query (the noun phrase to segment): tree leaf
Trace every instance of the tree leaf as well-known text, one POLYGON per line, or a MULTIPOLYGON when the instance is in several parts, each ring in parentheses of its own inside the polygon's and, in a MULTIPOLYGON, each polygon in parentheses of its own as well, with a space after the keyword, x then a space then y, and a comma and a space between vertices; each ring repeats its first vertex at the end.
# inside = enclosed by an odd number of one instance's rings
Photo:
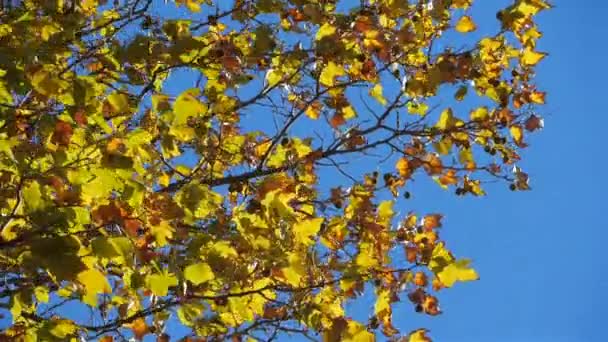
POLYGON ((174 286, 178 284, 177 278, 172 274, 168 273, 166 270, 160 273, 152 274, 148 275, 146 279, 148 288, 156 295, 162 297, 168 295, 168 288, 174 286))
POLYGON ((335 78, 345 75, 345 72, 343 67, 337 64, 332 61, 330 61, 323 69, 320 76, 319 80, 321 84, 327 87, 332 87, 335 83, 335 78))
POLYGON ((77 279, 85 288, 86 293, 83 297, 83 302, 91 306, 97 306, 97 295, 104 293, 110 293, 111 289, 110 285, 104 274, 99 271, 95 269, 88 269, 78 274, 77 279))
POLYGON ((547 54, 546 53, 538 52, 534 51, 530 49, 525 49, 521 55, 521 63, 526 66, 533 66, 540 62, 543 58, 545 58, 547 54))
POLYGON ((461 17, 457 23, 455 27, 455 28, 458 32, 465 33, 471 32, 476 30, 476 26, 471 17, 467 15, 461 17))
POLYGON ((470 261, 471 260, 463 259, 451 263, 444 268, 437 275, 442 284, 447 287, 451 287, 455 282, 460 281, 469 281, 478 280, 479 278, 475 270, 469 267, 470 261))
POLYGON ((195 263, 197 264, 190 265, 185 268, 184 273, 185 279, 188 280, 194 284, 197 285, 207 282, 215 278, 212 269, 208 264, 204 263, 195 263))
POLYGON ((382 85, 379 83, 375 85, 374 85, 370 91, 370 95, 379 102, 383 106, 387 104, 387 100, 384 98, 383 93, 383 89, 382 85))

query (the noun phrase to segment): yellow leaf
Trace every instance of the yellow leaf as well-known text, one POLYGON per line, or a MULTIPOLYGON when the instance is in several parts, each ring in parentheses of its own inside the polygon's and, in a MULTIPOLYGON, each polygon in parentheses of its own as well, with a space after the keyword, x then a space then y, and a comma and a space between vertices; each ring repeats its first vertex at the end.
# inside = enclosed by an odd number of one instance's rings
POLYGON ((425 103, 419 103, 411 101, 409 101, 407 105, 408 111, 411 114, 415 114, 423 116, 428 112, 429 108, 427 104, 425 103))
POLYGON ((394 212, 392 206, 393 208, 393 201, 387 200, 388 201, 383 201, 378 207, 378 213, 379 223, 386 226, 389 225, 395 213, 394 212))
POLYGON ((378 82, 370 91, 370 95, 375 99, 381 104, 384 106, 387 102, 383 95, 383 89, 382 85, 378 82))
POLYGON ((535 15, 539 12, 546 9, 550 9, 552 7, 544 0, 520 0, 514 10, 526 16, 531 16, 535 15))
POLYGON ((172 238, 174 230, 168 221, 164 220, 157 225, 150 225, 150 233, 153 235, 158 246, 159 247, 165 246, 168 242, 167 239, 172 238))
POLYGON ((365 269, 378 265, 378 261, 374 254, 373 246, 366 242, 364 242, 359 244, 359 253, 357 256, 355 261, 357 265, 365 269))
POLYGON ((437 275, 442 284, 447 287, 451 287, 457 281, 469 281, 478 280, 479 277, 475 270, 469 267, 470 261, 471 260, 463 259, 451 263, 448 265, 440 272, 437 275))
POLYGON ((304 220, 296 223, 293 227, 296 242, 305 245, 310 245, 314 243, 313 237, 318 233, 325 218, 313 218, 315 219, 304 220))
POLYGON ((540 104, 545 104, 545 101, 546 93, 544 92, 535 91, 530 94, 530 99, 533 103, 540 104))
POLYGON ((208 264, 204 263, 195 263, 197 264, 190 265, 186 267, 184 273, 185 279, 191 282, 196 285, 212 280, 215 277, 211 268, 208 264))
POLYGON ((89 269, 78 273, 77 279, 85 288, 85 296, 83 296, 83 302, 92 306, 96 306, 97 302, 97 295, 103 293, 110 293, 111 289, 110 285, 104 274, 99 271, 95 269, 89 269))
POLYGON ((487 119, 489 115, 489 113, 488 108, 484 106, 485 107, 480 107, 470 112, 470 117, 472 121, 483 121, 487 119))
POLYGON ((442 155, 446 155, 450 153, 453 145, 453 141, 452 140, 449 136, 444 138, 437 142, 433 143, 434 149, 435 147, 436 152, 442 155))
POLYGON ((436 274, 440 272, 448 265, 454 262, 454 258, 450 252, 445 248, 445 244, 442 242, 438 242, 433 249, 430 262, 429 263, 429 268, 436 274))
POLYGON ((361 324, 355 321, 350 320, 348 324, 347 328, 345 332, 345 335, 342 340, 344 342, 375 342, 375 335, 371 333, 361 324))
POLYGON ((409 162, 405 157, 399 159, 396 164, 396 169, 397 169, 400 176, 405 178, 409 178, 411 175, 413 171, 410 167, 409 162))
POLYGON ((56 33, 61 31, 61 27, 57 24, 56 23, 52 23, 43 26, 40 31, 41 37, 43 41, 48 41, 51 36, 56 33))
POLYGON ((336 27, 331 25, 330 23, 324 23, 319 29, 316 35, 316 40, 318 41, 324 38, 325 37, 333 35, 336 31, 336 27))
POLYGON ((228 241, 218 241, 211 244, 211 245, 207 247, 209 251, 218 255, 224 258, 234 258, 238 257, 238 254, 236 250, 232 247, 228 241))
POLYGON ((476 30, 476 26, 471 17, 469 16, 464 16, 459 19, 459 20, 456 25, 455 28, 458 32, 465 33, 471 32, 475 30, 476 30))
POLYGON ((342 118, 346 120, 356 117, 356 112, 355 112, 353 107, 349 105, 350 106, 343 107, 342 110, 342 118))
POLYGON ((287 282, 289 284, 293 286, 299 286, 301 281, 305 280, 307 272, 303 261, 301 257, 297 253, 293 252, 288 253, 289 266, 281 269, 282 276, 287 282))
POLYGON ((46 303, 49 301, 49 292, 47 288, 42 286, 39 286, 34 289, 34 293, 36 298, 39 302, 46 303))
POLYGON ((529 66, 533 66, 535 65, 543 59, 547 54, 545 53, 537 52, 530 49, 525 49, 521 55, 521 63, 524 65, 529 66))
POLYGON ((147 279, 147 286, 155 295, 160 296, 166 296, 168 293, 168 288, 174 286, 178 284, 177 278, 172 274, 166 272, 168 271, 164 271, 161 273, 148 275, 146 281, 147 279))
POLYGON ((510 127, 510 132, 516 144, 518 144, 518 145, 522 143, 523 135, 523 130, 520 126, 516 125, 510 127))
POLYGON ((314 102, 306 108, 305 114, 310 118, 314 120, 318 119, 320 115, 320 112, 321 106, 320 102, 314 101, 316 102, 314 102))
POLYGON ((73 335, 78 329, 75 323, 69 320, 65 319, 55 319, 50 322, 50 326, 49 333, 54 336, 58 338, 64 339, 71 335, 73 335))
POLYGON ((174 104, 173 110, 174 114, 174 119, 173 123, 177 125, 182 125, 187 123, 189 117, 196 117, 206 112, 207 110, 207 106, 201 102, 195 97, 199 95, 200 90, 196 88, 192 88, 181 93, 177 98, 174 104))
POLYGON ((199 0, 176 0, 176 4, 180 5, 183 4, 191 11, 194 12, 200 12, 201 8, 200 3, 202 2, 199 0))
POLYGON ((321 73, 319 81, 323 86, 330 87, 334 86, 335 82, 334 83, 335 78, 341 76, 345 75, 344 68, 340 65, 337 64, 332 61, 330 61, 324 68, 321 73))
POLYGON ((473 0, 453 0, 451 3, 451 7, 453 8, 462 9, 466 9, 470 6, 471 6, 473 0))
POLYGON ((391 302, 392 296, 390 290, 384 289, 380 289, 377 295, 377 299, 375 305, 375 313, 378 319, 382 322, 383 328, 384 333, 390 335, 394 334, 398 332, 392 325, 392 313, 391 302))
POLYGON ((129 112, 129 101, 127 95, 126 95, 122 93, 115 92, 108 96, 107 100, 108 102, 111 106, 115 114, 116 113, 125 113, 129 112))
POLYGON ((430 338, 426 335, 427 331, 426 329, 419 329, 414 331, 409 334, 407 342, 432 342, 430 338))
POLYGON ((166 173, 162 173, 158 178, 158 184, 164 187, 165 187, 169 185, 171 180, 171 176, 170 175, 166 173))
POLYGON ((454 119, 453 112, 451 108, 447 108, 442 112, 438 121, 435 125, 435 127, 441 130, 446 130, 454 126, 454 119))
POLYGON ((271 88, 275 86, 280 82, 281 82, 283 78, 283 74, 279 71, 275 69, 269 69, 265 77, 265 81, 267 85, 267 88, 271 88))

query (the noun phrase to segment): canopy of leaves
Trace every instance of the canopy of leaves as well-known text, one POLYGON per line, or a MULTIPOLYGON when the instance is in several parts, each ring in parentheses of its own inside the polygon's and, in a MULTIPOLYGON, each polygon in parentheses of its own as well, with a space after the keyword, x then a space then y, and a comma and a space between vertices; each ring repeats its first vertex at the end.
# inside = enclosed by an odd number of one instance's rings
POLYGON ((392 323, 395 303, 408 300, 419 314, 439 315, 437 292, 461 282, 479 279, 469 260, 455 258, 439 235, 441 214, 403 214, 397 197, 409 197, 408 185, 413 178, 429 179, 460 196, 483 196, 484 179, 506 181, 512 190, 529 190, 528 176, 519 166, 519 151, 527 146, 528 135, 542 128, 543 120, 535 108, 545 103, 545 93, 534 84, 535 66, 548 55, 535 47, 541 35, 533 19, 550 5, 544 0, 517 0, 498 12, 499 32, 483 32, 470 11, 473 0, 368 0, 364 1, 312 0, 114 0, 22 0, 0 10, 0 311, 12 320, 1 339, 32 341, 98 340, 105 341, 156 336, 158 341, 169 341, 172 323, 189 330, 186 340, 269 340, 286 333, 333 341, 372 341, 381 334, 401 341, 430 341, 427 330, 401 331, 392 323), (377 299, 368 321, 355 321, 344 310, 370 287, 377 299))

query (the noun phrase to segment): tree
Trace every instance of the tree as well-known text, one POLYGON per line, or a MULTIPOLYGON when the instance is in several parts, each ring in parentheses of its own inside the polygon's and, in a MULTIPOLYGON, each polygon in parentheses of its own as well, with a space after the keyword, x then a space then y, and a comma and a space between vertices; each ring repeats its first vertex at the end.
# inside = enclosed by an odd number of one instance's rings
POLYGON ((329 341, 372 341, 379 333, 398 341, 430 341, 426 330, 401 331, 391 322, 395 302, 409 302, 420 314, 439 315, 437 291, 478 278, 468 259, 455 258, 439 236, 442 214, 399 213, 413 178, 429 179, 458 196, 482 196, 484 181, 500 180, 514 190, 529 190, 527 174, 520 168, 518 151, 526 147, 526 136, 544 126, 536 106, 545 103, 545 94, 534 85, 534 68, 547 54, 537 51, 536 43, 541 34, 533 20, 537 13, 551 6, 543 0, 516 0, 497 14, 501 29, 494 35, 481 36, 471 12, 472 0, 349 0, 178 0, 174 2, 146 0, 74 1, 24 0, 0 11, 0 265, 0 307, 7 323, 3 339, 33 341, 92 339, 107 341, 156 336, 157 341, 168 341, 176 326, 189 329, 187 341, 255 338, 263 341, 293 333, 329 341), (351 319, 344 306, 364 296, 377 298, 368 322, 351 319))

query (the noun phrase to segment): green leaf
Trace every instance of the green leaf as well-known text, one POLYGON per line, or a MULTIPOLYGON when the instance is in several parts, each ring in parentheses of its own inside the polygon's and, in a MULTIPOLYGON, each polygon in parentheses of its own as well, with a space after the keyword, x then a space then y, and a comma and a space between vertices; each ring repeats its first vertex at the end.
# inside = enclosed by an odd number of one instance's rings
POLYGON ((205 263, 197 263, 192 265, 187 266, 184 272, 185 279, 191 282, 196 285, 212 280, 214 277, 213 271, 209 265, 205 263))
POLYGON ((176 197, 177 202, 185 209, 187 213, 197 218, 204 218, 210 215, 214 210, 218 209, 222 201, 222 196, 212 191, 206 186, 198 184, 190 183, 181 190, 176 197))
POLYGON ((129 99, 126 94, 117 92, 115 92, 108 96, 107 100, 110 105, 115 113, 121 113, 121 114, 130 112, 129 99))
POLYGON ((25 205, 28 210, 28 212, 32 212, 40 210, 45 207, 45 203, 40 184, 36 181, 32 181, 23 187, 22 191, 23 201, 25 205))
POLYGON ((67 81, 59 79, 54 75, 48 71, 43 68, 36 72, 32 75, 31 80, 32 87, 39 93, 46 96, 51 96, 59 94, 62 91, 69 85, 67 81))

